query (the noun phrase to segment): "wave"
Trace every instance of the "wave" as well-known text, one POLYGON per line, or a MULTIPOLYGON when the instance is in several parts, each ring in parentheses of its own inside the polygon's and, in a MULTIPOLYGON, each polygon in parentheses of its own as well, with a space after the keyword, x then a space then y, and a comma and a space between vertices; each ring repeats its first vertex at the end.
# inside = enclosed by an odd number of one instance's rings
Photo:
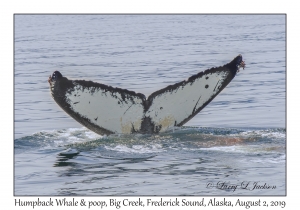
POLYGON ((147 153, 159 153, 167 150, 200 151, 238 152, 248 152, 252 153, 267 152, 273 152, 285 150, 286 129, 282 128, 262 129, 221 128, 195 127, 182 127, 182 128, 164 133, 155 135, 144 135, 140 134, 132 135, 121 135, 116 134, 108 136, 101 136, 85 128, 73 128, 57 130, 42 131, 14 140, 15 152, 22 152, 30 150, 46 149, 51 150, 60 149, 58 150, 74 149, 75 153, 79 151, 98 150, 102 150, 126 153, 134 153, 138 154, 147 153))

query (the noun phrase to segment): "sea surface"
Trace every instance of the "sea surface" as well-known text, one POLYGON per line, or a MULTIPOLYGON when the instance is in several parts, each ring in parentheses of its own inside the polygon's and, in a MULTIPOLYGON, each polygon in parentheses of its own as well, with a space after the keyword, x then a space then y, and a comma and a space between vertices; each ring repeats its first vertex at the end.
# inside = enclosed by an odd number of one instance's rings
POLYGON ((169 196, 193 195, 197 196, 210 195, 286 195, 286 15, 14 15, 14 194, 18 196, 24 195, 73 196, 91 195, 104 196, 150 195, 169 196), (117 135, 101 136, 85 128, 70 117, 55 103, 51 96, 47 79, 56 69, 69 79, 83 79, 131 90, 148 95, 157 90, 185 79, 201 71, 228 63, 239 54, 242 54, 247 67, 240 71, 227 87, 206 107, 183 127, 175 130, 157 135, 117 135))

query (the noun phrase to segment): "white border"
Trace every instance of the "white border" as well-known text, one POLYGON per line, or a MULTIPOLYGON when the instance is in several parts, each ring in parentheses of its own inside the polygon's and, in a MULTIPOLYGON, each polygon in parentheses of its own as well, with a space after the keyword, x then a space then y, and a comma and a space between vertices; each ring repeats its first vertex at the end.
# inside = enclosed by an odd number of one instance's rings
MULTIPOLYGON (((4 94, 1 101, 1 116, 4 116, 1 121, 1 129, 4 134, 1 139, 1 187, 1 206, 8 210, 14 207, 13 186, 13 102, 13 14, 18 13, 278 13, 287 14, 287 67, 297 67, 297 63, 299 59, 299 55, 296 50, 299 46, 299 13, 297 7, 296 1, 260 1, 256 0, 248 1, 242 1, 238 0, 230 1, 215 0, 209 1, 174 1, 150 0, 152 1, 130 0, 112 0, 103 2, 99 1, 82 1, 79 3, 75 1, 68 1, 54 0, 50 1, 26 0, 28 1, 15 0, 11 1, 3 0, 1 4, 0 22, 1 26, 1 75, 1 86, 4 94)), ((297 130, 299 130, 299 125, 296 120, 299 113, 299 103, 297 97, 299 94, 298 82, 299 72, 298 68, 291 68, 287 73, 287 95, 289 100, 287 102, 287 149, 287 197, 263 197, 264 200, 282 200, 287 201, 287 205, 284 209, 294 209, 298 204, 298 197, 296 193, 299 190, 297 177, 299 155, 297 144, 299 141, 297 130)), ((244 200, 256 200, 258 197, 240 197, 244 200)), ((236 201, 237 197, 227 197, 228 200, 236 201)), ((85 197, 85 199, 95 199, 95 197, 85 197)), ((35 197, 30 197, 31 201, 35 197)))

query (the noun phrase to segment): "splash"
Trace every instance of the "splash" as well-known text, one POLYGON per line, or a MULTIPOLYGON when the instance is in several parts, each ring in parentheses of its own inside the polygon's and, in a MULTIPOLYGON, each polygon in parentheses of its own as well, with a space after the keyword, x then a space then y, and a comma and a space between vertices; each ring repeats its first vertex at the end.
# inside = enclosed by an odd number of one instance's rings
POLYGON ((41 131, 15 140, 15 148, 20 151, 37 148, 52 149, 62 148, 65 149, 71 148, 77 151, 96 150, 103 150, 116 152, 137 154, 158 153, 170 150, 183 150, 194 151, 198 150, 207 151, 242 152, 273 152, 285 150, 285 142, 286 136, 285 129, 262 129, 252 130, 229 128, 206 128, 184 127, 180 129, 160 134, 153 135, 135 134, 116 134, 108 136, 101 136, 85 128, 72 128, 60 130, 41 131))

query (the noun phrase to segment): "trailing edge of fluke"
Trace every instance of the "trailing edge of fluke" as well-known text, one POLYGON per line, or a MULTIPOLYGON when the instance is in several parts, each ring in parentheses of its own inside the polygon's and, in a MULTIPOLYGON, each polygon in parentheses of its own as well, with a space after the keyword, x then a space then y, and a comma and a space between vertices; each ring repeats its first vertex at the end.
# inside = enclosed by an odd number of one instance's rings
POLYGON ((89 129, 101 135, 116 133, 156 133, 163 132, 178 126, 182 126, 196 115, 207 105, 229 84, 241 67, 244 68, 245 64, 241 55, 239 55, 229 63, 223 66, 206 70, 198 73, 188 78, 188 79, 166 87, 153 93, 147 98, 143 94, 90 81, 80 80, 70 80, 63 76, 59 71, 55 71, 48 79, 52 97, 61 108, 78 122, 89 129))

